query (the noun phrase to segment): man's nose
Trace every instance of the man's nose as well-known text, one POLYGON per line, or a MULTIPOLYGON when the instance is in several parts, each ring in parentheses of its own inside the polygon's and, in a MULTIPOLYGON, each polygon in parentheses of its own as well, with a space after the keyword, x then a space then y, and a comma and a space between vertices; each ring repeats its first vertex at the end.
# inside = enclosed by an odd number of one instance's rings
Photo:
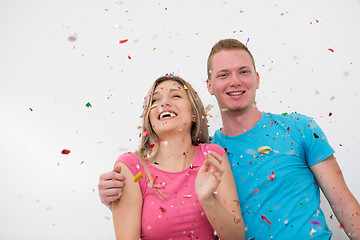
POLYGON ((240 86, 242 85, 242 81, 241 76, 237 75, 239 74, 235 74, 231 76, 230 81, 230 86, 240 86))

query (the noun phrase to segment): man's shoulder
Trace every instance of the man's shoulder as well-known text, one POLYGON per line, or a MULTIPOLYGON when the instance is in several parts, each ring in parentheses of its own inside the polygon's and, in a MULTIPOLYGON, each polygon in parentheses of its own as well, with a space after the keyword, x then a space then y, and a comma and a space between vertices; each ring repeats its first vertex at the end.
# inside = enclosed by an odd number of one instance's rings
POLYGON ((286 122, 311 121, 312 119, 313 118, 306 115, 300 113, 294 112, 289 113, 285 112, 280 114, 274 113, 269 113, 265 112, 263 113, 265 117, 268 117, 273 120, 281 122, 286 122))

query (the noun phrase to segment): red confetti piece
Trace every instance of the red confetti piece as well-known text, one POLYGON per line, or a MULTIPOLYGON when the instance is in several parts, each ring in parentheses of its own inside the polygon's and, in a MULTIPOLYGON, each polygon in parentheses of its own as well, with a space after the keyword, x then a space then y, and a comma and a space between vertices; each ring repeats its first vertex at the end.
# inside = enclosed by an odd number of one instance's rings
POLYGON ((332 52, 334 52, 334 50, 330 48, 328 50, 332 52))
POLYGON ((63 154, 67 154, 66 155, 70 153, 70 150, 65 149, 64 150, 63 149, 61 153, 63 154))
POLYGON ((330 111, 329 116, 332 116, 332 113, 330 111))
POLYGON ((344 227, 343 223, 340 223, 339 227, 343 229, 344 229, 344 227))
POLYGON ((119 43, 120 44, 126 43, 128 40, 129 39, 123 39, 125 40, 120 40, 119 43))
POLYGON ((131 59, 131 56, 128 55, 128 59, 131 59))
POLYGON ((259 191, 259 189, 255 189, 257 190, 253 190, 252 193, 253 194, 260 192, 259 191))
POLYGON ((270 178, 271 181, 273 181, 275 177, 274 172, 272 172, 272 173, 269 178, 270 178))
POLYGON ((155 145, 154 144, 150 144, 150 149, 154 148, 155 145))
POLYGON ((260 215, 262 220, 267 220, 265 221, 269 224, 271 224, 271 223, 267 218, 266 216, 262 215, 260 215))

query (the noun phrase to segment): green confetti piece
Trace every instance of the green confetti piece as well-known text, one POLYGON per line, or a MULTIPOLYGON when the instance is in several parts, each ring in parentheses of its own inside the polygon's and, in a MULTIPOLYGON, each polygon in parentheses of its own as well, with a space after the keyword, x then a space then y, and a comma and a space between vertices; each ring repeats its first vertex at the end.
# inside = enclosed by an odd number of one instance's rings
POLYGON ((80 165, 81 165, 85 162, 83 160, 80 165))
POLYGON ((93 106, 89 103, 91 102, 88 102, 86 105, 87 108, 88 106, 88 108, 93 106))
POLYGON ((285 112, 286 113, 282 113, 283 116, 285 116, 289 114, 285 112))

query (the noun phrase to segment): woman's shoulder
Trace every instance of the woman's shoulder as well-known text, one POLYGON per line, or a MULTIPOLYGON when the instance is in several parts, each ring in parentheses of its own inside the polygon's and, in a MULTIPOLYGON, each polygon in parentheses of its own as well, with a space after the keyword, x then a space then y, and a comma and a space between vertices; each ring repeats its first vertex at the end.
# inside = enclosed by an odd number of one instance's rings
POLYGON ((223 155, 225 151, 220 145, 213 143, 201 143, 203 144, 199 144, 200 148, 202 151, 203 152, 208 152, 210 151, 215 152, 221 156, 223 155))
POLYGON ((116 161, 115 165, 116 164, 119 162, 120 162, 126 165, 130 170, 135 169, 139 169, 141 164, 139 156, 134 152, 128 152, 120 155, 116 161))

